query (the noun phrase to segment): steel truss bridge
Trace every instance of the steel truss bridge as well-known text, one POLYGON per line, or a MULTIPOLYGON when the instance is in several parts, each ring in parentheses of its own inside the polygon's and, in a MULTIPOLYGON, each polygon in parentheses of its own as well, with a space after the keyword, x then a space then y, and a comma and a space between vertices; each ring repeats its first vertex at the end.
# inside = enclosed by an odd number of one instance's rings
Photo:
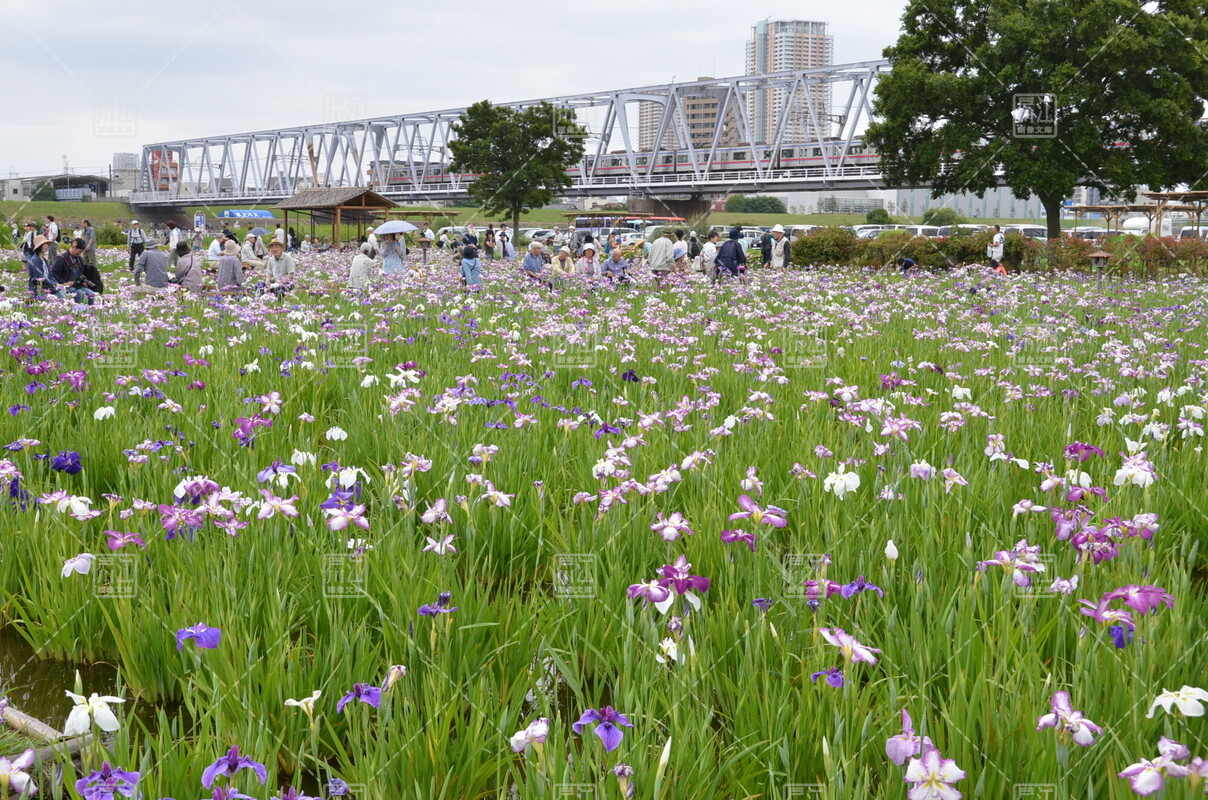
MULTIPOLYGON (((574 183, 563 195, 616 195, 693 199, 732 192, 857 188, 878 188, 884 185, 875 157, 863 152, 860 134, 871 118, 871 93, 876 79, 890 67, 884 59, 812 69, 624 89, 546 99, 554 105, 574 110, 580 122, 591 116, 583 161, 570 170, 574 183), (657 116, 657 131, 649 149, 639 149, 633 132, 643 104, 657 116), (757 137, 755 109, 762 101, 765 114, 778 121, 770 136, 757 137), (779 159, 781 149, 812 154, 813 158, 779 159), (714 119, 712 133, 699 129, 703 106, 705 119, 714 119)), ((131 195, 133 205, 174 206, 208 203, 262 203, 283 200, 302 188, 363 186, 402 203, 462 199, 473 176, 449 174, 451 127, 465 109, 453 109, 149 144, 142 149, 138 190, 131 195)), ((520 109, 540 104, 541 99, 500 104, 520 109)))

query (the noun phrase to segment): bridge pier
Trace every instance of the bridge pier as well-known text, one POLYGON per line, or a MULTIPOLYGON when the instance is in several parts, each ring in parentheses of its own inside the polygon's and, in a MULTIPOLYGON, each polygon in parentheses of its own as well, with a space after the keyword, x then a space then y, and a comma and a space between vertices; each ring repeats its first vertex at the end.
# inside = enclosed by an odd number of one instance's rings
POLYGON ((647 197, 641 197, 629 196, 627 206, 629 214, 640 214, 652 216, 679 216, 691 222, 709 213, 714 198, 706 197, 691 198, 685 197, 665 197, 661 196, 647 197))

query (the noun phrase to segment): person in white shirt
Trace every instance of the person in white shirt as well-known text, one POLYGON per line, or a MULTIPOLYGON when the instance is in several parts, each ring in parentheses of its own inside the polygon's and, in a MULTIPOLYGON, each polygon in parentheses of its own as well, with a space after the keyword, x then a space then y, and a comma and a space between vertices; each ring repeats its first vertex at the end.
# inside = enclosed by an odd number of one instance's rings
POLYGON ((718 249, 719 231, 713 230, 708 233, 707 241, 702 250, 701 255, 703 272, 708 276, 713 277, 718 249))
POLYGON ((45 235, 50 242, 50 247, 47 264, 50 265, 54 263, 57 255, 57 247, 60 236, 60 228, 53 215, 47 215, 47 224, 45 227, 45 235))
POLYGON ((791 261, 791 247, 782 225, 778 224, 773 227, 771 234, 771 254, 769 266, 773 268, 785 268, 789 266, 791 261))
POLYGON ((664 229, 661 236, 653 243, 648 260, 648 264, 656 279, 656 285, 660 285, 662 281, 671 271, 674 264, 674 246, 671 239, 672 233, 671 229, 664 229))
POLYGON ((375 257, 379 250, 377 237, 374 233, 374 228, 370 227, 367 230, 367 235, 366 242, 369 244, 373 251, 371 257, 375 257))
POLYGON ((998 270, 1004 254, 1005 238, 999 225, 995 225, 993 229, 994 233, 990 244, 987 249, 987 254, 990 261, 990 268, 998 270))
POLYGON ((224 236, 220 232, 214 239, 207 250, 206 261, 216 261, 223 256, 223 252, 224 244, 226 240, 224 236))
POLYGON ((275 230, 273 238, 286 244, 288 250, 288 239, 286 238, 285 231, 279 223, 275 230))
POLYGON ((176 252, 177 247, 181 240, 181 231, 174 221, 170 220, 166 223, 168 230, 168 267, 171 271, 175 267, 179 257, 176 252))
POLYGON ((312 251, 312 247, 311 240, 309 235, 303 237, 303 239, 300 245, 300 252, 304 254, 310 253, 312 251))

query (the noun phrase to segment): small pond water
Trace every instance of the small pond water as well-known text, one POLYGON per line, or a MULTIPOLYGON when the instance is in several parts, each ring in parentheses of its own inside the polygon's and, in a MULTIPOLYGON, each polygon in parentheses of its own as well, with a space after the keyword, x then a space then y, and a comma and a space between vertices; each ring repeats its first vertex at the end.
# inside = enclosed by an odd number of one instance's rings
MULTIPOLYGON (((74 689, 76 671, 80 671, 86 695, 93 694, 122 696, 117 664, 101 662, 86 665, 40 657, 35 649, 11 627, 0 629, 0 697, 6 697, 12 707, 34 717, 56 729, 61 730, 73 706, 65 691, 74 689)), ((149 728, 154 721, 156 709, 149 703, 128 704, 124 712, 132 712, 149 728)))

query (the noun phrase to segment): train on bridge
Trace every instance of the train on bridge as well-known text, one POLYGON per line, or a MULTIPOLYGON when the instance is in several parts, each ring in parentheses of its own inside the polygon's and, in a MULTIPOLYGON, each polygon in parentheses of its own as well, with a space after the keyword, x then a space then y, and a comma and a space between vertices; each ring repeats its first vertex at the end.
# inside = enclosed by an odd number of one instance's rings
MULTIPOLYGON (((708 173, 711 178, 725 178, 726 173, 746 173, 753 170, 772 171, 834 167, 839 165, 860 167, 879 164, 880 156, 857 141, 836 141, 788 144, 778 147, 742 145, 716 148, 708 173)), ((566 174, 576 181, 589 181, 595 177, 623 176, 636 172, 643 176, 693 175, 704 166, 709 154, 705 149, 695 150, 695 166, 692 152, 687 149, 663 149, 656 154, 646 151, 635 152, 631 156, 622 150, 602 155, 589 155, 579 164, 568 169, 566 174)), ((382 167, 388 191, 404 191, 434 184, 467 183, 480 176, 473 173, 451 173, 443 163, 409 164, 396 161, 382 167)), ((371 165, 368 174, 376 178, 375 165, 371 165)))

